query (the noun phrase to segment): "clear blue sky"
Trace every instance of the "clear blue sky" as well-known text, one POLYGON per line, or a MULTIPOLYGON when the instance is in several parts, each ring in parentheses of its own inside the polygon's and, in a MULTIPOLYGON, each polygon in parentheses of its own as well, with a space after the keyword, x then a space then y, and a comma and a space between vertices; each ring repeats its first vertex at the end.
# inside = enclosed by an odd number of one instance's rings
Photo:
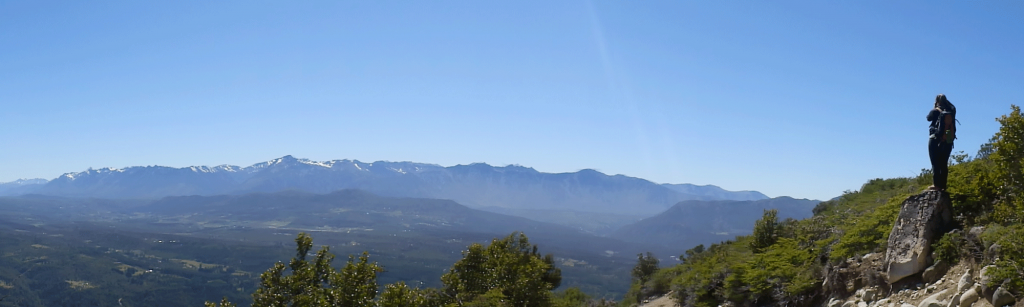
POLYGON ((221 165, 247 165, 287 155, 318 160, 342 159, 412 161, 450 165, 483 162, 495 165, 518 164, 546 172, 568 172, 588 168, 666 183, 714 184, 730 190, 758 190, 768 195, 828 199, 878 177, 913 176, 929 166, 926 149, 927 123, 924 118, 936 94, 944 93, 958 106, 960 125, 958 148, 972 154, 999 128, 994 119, 1024 100, 1024 1, 299 1, 2 1, 0 13, 0 183, 21 178, 48 178, 93 167, 221 165))

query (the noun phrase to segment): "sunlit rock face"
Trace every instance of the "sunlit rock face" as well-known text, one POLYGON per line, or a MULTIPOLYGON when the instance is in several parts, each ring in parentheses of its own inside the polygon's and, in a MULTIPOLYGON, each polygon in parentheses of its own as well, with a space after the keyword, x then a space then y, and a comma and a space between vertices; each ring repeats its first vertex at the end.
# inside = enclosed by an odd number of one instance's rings
POLYGON ((943 233, 953 228, 954 224, 951 201, 947 193, 940 191, 926 191, 920 194, 911 196, 904 201, 899 216, 895 222, 888 240, 888 245, 885 260, 885 264, 889 283, 893 283, 907 277, 924 271, 930 264, 931 245, 943 233))

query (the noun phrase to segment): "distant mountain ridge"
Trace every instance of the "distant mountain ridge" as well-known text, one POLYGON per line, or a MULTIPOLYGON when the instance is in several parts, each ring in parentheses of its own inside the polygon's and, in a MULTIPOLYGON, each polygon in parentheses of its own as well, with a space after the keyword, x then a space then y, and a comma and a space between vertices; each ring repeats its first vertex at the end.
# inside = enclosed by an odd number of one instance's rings
POLYGON ((29 193, 37 189, 48 182, 48 180, 36 178, 37 179, 20 179, 9 182, 0 182, 0 195, 17 195, 29 193))
POLYGON ((568 210, 624 214, 655 214, 682 200, 706 200, 768 198, 759 192, 730 192, 714 186, 678 185, 661 185, 644 179, 619 175, 607 175, 595 170, 587 169, 571 173, 542 173, 532 168, 514 165, 499 167, 481 163, 445 167, 435 164, 381 161, 369 163, 351 160, 314 161, 287 156, 246 167, 224 165, 211 167, 197 166, 178 168, 157 166, 91 169, 81 172, 67 173, 44 184, 27 185, 12 193, 0 192, 0 196, 31 193, 71 197, 128 198, 150 199, 172 196, 240 194, 257 192, 266 193, 287 190, 298 190, 316 193, 328 193, 343 189, 359 189, 386 196, 450 199, 471 207, 490 207, 523 209, 568 210))
POLYGON ((706 196, 710 199, 717 200, 738 200, 742 201, 768 199, 769 197, 758 191, 728 191, 714 185, 673 184, 663 184, 661 185, 685 194, 706 196))
POLYGON ((678 246, 688 248, 701 244, 709 244, 732 239, 739 235, 747 235, 752 233, 754 222, 763 216, 763 211, 767 209, 777 209, 779 221, 789 218, 802 219, 813 217, 812 208, 821 201, 786 197, 775 198, 752 201, 732 201, 720 200, 712 201, 690 200, 680 202, 662 213, 622 227, 613 232, 609 237, 665 246, 678 246))

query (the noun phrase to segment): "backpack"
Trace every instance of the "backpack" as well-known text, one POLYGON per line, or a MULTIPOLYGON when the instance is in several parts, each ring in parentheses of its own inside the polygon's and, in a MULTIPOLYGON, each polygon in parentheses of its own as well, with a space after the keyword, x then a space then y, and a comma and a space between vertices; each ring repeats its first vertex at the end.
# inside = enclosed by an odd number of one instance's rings
POLYGON ((956 128, 955 109, 950 110, 942 110, 936 121, 937 130, 935 134, 938 139, 946 143, 952 144, 956 138, 956 128))

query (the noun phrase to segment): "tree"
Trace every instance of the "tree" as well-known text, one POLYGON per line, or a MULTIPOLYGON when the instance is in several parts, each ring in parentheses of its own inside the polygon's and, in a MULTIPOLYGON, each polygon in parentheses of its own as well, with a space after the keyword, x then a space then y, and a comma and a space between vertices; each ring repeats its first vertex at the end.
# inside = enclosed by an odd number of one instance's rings
POLYGON ((691 261, 696 257, 705 251, 705 247, 703 244, 699 244, 699 245, 695 247, 685 251, 684 254, 679 257, 679 260, 684 263, 691 261))
POLYGON ((561 281, 561 271, 554 266, 553 256, 549 254, 542 256, 538 253, 536 245, 531 245, 526 235, 520 232, 514 232, 503 239, 494 239, 487 248, 474 242, 463 254, 463 259, 457 261, 447 273, 442 276, 445 296, 456 306, 491 306, 500 303, 506 306, 528 307, 537 306, 551 306, 551 291, 559 286, 561 281))
POLYGON ((658 269, 659 261, 651 252, 647 252, 646 256, 642 253, 637 255, 638 257, 637 264, 633 268, 631 272, 634 281, 639 283, 642 285, 648 281, 658 269))
POLYGON ((765 210, 762 218, 755 222, 752 241, 750 243, 751 250, 757 253, 761 252, 776 242, 777 238, 778 226, 779 225, 777 215, 778 211, 774 208, 769 210, 765 210))
POLYGON ((404 282, 400 281, 393 284, 387 284, 377 303, 377 307, 402 307, 439 306, 435 299, 431 300, 430 290, 422 290, 408 287, 404 282))
POLYGON ((1000 129, 995 135, 993 145, 995 149, 992 156, 999 167, 1002 176, 1011 191, 1020 190, 1024 184, 1024 172, 1020 172, 1024 164, 1024 116, 1022 116, 1020 107, 1012 105, 1012 112, 997 119, 1001 125, 1000 129))
MULTIPOLYGON (((479 244, 473 244, 442 278, 443 290, 410 288, 403 282, 386 285, 378 299, 376 273, 383 271, 381 266, 368 260, 369 255, 365 252, 359 257, 350 256, 347 264, 339 271, 331 266, 334 256, 325 245, 311 260, 305 260, 312 246, 312 237, 301 232, 296 239, 297 253, 287 267, 279 262, 262 275, 260 286, 253 295, 253 307, 305 307, 328 306, 359 307, 520 307, 552 307, 552 291, 561 284, 561 271, 554 266, 554 257, 549 254, 540 256, 536 245, 531 245, 524 234, 515 232, 503 239, 494 239, 487 248, 479 244), (290 269, 290 275, 283 274, 290 269)), ((224 298, 219 304, 207 302, 206 307, 235 307, 224 298)))
MULTIPOLYGON (((312 261, 305 260, 312 246, 312 238, 305 233, 301 233, 296 237, 297 249, 296 257, 289 262, 290 275, 285 276, 286 265, 279 262, 262 274, 260 286, 253 295, 253 307, 296 307, 329 306, 368 307, 375 306, 374 299, 377 293, 376 274, 384 269, 379 265, 368 261, 369 254, 365 252, 357 259, 350 255, 348 262, 340 272, 331 266, 334 256, 325 245, 315 255, 312 261)), ((224 307, 235 306, 225 299, 219 305, 224 307)), ((213 303, 206 302, 207 307, 217 306, 213 303)))
POLYGON ((997 177, 1001 179, 1003 194, 1009 197, 1001 200, 1003 204, 995 208, 995 215, 1005 222, 1020 222, 1018 211, 1024 210, 1024 197, 1020 197, 1024 192, 1024 172, 1022 168, 1024 164, 1024 117, 1019 106, 1011 105, 1012 112, 997 119, 1001 126, 993 139, 992 146, 994 150, 990 156, 994 162, 996 167, 997 177))

